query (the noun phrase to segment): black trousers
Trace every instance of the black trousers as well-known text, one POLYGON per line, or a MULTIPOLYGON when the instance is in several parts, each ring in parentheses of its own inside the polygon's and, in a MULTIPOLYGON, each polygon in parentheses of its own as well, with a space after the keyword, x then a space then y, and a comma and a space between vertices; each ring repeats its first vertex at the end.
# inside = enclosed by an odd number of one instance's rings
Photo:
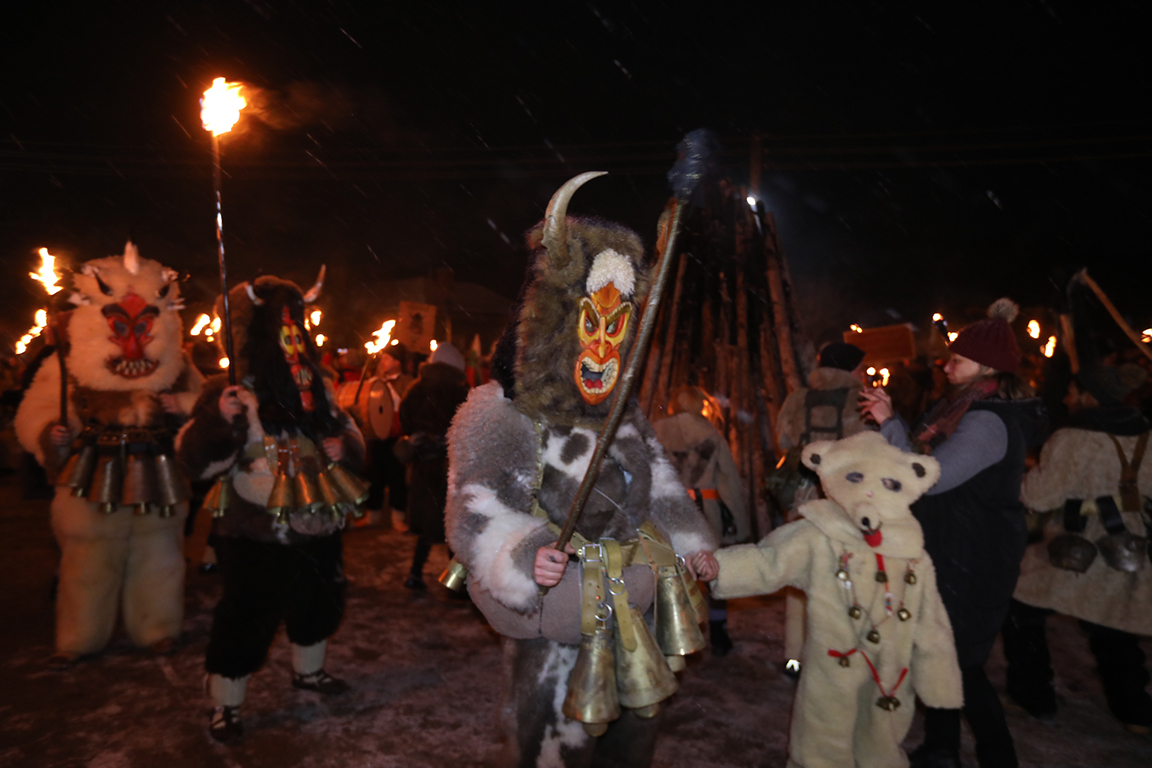
MULTIPOLYGON (((998 695, 988 679, 982 665, 961 668, 964 699, 963 715, 972 731, 976 744, 976 753, 980 768, 1016 768, 1018 764, 1013 742, 998 695)), ((924 749, 944 749, 958 753, 960 745, 961 710, 926 708, 924 749)))
POLYGON ((306 646, 325 640, 335 632, 343 615, 345 584, 341 534, 312 538, 300 544, 285 545, 235 537, 218 537, 216 552, 223 581, 223 595, 215 610, 205 666, 209 673, 235 678, 251 674, 262 666, 281 621, 285 623, 288 638, 293 643, 306 646))
MULTIPOLYGON (((1145 663, 1146 658, 1136 635, 1082 620, 1079 624, 1088 635, 1090 648, 1095 658, 1108 706, 1113 715, 1123 723, 1152 726, 1152 699, 1145 689, 1151 678, 1145 663)), ((1054 676, 1046 636, 1046 618, 1054 611, 1035 607, 1013 600, 1003 630, 1004 648, 1008 663, 1007 679, 1009 693, 1019 700, 1033 700, 1051 693, 1054 676)))

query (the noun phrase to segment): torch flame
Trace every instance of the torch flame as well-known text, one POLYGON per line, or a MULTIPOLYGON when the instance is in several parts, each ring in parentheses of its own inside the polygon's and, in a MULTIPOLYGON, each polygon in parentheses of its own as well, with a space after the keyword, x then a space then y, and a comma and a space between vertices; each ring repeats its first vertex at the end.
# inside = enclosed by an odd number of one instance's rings
POLYGON ((438 346, 438 342, 434 339, 430 341, 430 350, 434 352, 435 352, 438 346))
POLYGON ((850 327, 851 330, 856 333, 863 333, 863 329, 857 324, 851 324, 850 327))
POLYGON ((218 364, 221 369, 226 369, 230 366, 230 361, 228 357, 223 357, 219 359, 218 364))
POLYGON ((1034 319, 1028 322, 1027 332, 1030 337, 1034 339, 1038 339, 1041 331, 1040 324, 1034 319))
POLYGON ((212 335, 218 334, 221 328, 222 322, 219 317, 214 317, 210 325, 210 330, 212 335))
POLYGON ((201 116, 203 127, 215 136, 229 132, 239 119, 240 111, 247 105, 247 101, 240 93, 242 85, 238 83, 228 83, 222 77, 214 79, 212 87, 205 91, 204 96, 201 100, 201 116))
POLYGON ((15 353, 19 355, 24 353, 33 339, 39 336, 47 326, 47 313, 45 309, 36 310, 35 317, 35 325, 14 344, 15 353))
POLYGON ((370 341, 365 343, 365 347, 369 354, 375 354, 387 346, 390 339, 390 334, 396 323, 395 319, 384 322, 379 330, 373 332, 372 336, 376 337, 376 341, 370 341))
POLYGON ((890 373, 889 369, 885 368, 881 368, 879 372, 881 377, 880 386, 886 387, 889 383, 890 373))
POLYGON ((1142 342, 1147 343, 1152 343, 1152 327, 1142 330, 1142 342))
POLYGON ((62 290, 62 286, 56 284, 59 278, 54 269, 55 257, 50 254, 46 248, 40 248, 38 252, 41 258, 41 265, 38 272, 30 272, 29 277, 42 283, 48 295, 53 295, 62 290))
POLYGON ((1047 341, 1047 342, 1041 349, 1044 357, 1049 358, 1053 356, 1057 342, 1056 336, 1050 336, 1047 341))
POLYGON ((943 318, 942 314, 937 312, 932 315, 932 320, 935 324, 935 322, 939 322, 944 319, 943 318))
POLYGON ((315 343, 317 347, 322 347, 327 340, 327 337, 323 334, 317 334, 315 338, 315 343))
POLYGON ((211 320, 208 315, 201 313, 198 317, 194 325, 190 330, 190 335, 195 336, 200 335, 201 331, 210 324, 211 320))
POLYGON ((948 335, 948 339, 949 343, 954 342, 958 336, 958 332, 949 332, 948 335))
POLYGON ((320 324, 322 317, 322 311, 318 309, 314 309, 310 314, 310 319, 312 327, 316 327, 320 324))

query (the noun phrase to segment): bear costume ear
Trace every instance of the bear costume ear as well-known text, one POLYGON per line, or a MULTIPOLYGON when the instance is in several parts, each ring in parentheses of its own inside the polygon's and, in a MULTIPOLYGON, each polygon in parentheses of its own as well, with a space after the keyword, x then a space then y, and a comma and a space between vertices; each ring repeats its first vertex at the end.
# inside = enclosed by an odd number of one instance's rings
POLYGON ((803 464, 819 474, 819 466, 824 458, 821 456, 834 446, 834 441, 816 441, 805 447, 801 457, 803 464))
POLYGON ((937 460, 929 456, 906 454, 909 466, 913 473, 915 479, 910 478, 907 487, 915 494, 917 498, 929 490, 938 481, 940 474, 940 466, 937 460))

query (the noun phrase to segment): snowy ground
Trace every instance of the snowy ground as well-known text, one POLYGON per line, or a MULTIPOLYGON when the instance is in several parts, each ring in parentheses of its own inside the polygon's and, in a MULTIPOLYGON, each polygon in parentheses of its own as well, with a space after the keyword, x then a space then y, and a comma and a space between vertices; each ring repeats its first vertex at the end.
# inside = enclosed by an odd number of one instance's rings
MULTIPOLYGON (((208 703, 201 690, 203 654, 219 586, 216 577, 189 573, 185 643, 175 656, 159 659, 130 647, 120 635, 104 655, 64 673, 45 672, 42 663, 51 652, 52 608, 49 592, 55 557, 45 502, 17 502, 12 480, 1 481, 0 492, 0 766, 122 768, 375 766, 492 766, 499 750, 494 714, 501 690, 499 641, 468 602, 452 600, 434 583, 427 593, 411 593, 400 586, 415 540, 391 529, 358 529, 347 534, 347 570, 351 583, 345 623, 331 644, 328 670, 354 684, 350 694, 332 700, 290 688, 287 641, 279 637, 265 668, 253 678, 244 712, 247 735, 237 746, 219 746, 205 733, 208 703)), ((730 602, 731 626, 737 650, 725 659, 701 654, 681 677, 681 689, 667 709, 657 766, 783 766, 793 685, 779 674, 783 601, 767 597, 730 602)), ((1041 723, 1016 710, 1009 715, 1023 766, 1076 766, 1143 767, 1152 765, 1152 739, 1127 734, 1107 713, 1085 640, 1072 620, 1053 620, 1050 631, 1063 705, 1056 720, 1041 723)), ((443 567, 447 556, 440 547, 428 567, 429 582, 443 567)), ((1002 685, 1003 663, 997 652, 991 667, 994 684, 1002 685)), ((975 766, 970 742, 965 741, 965 765, 975 766)), ((918 724, 909 741, 918 741, 918 724)))

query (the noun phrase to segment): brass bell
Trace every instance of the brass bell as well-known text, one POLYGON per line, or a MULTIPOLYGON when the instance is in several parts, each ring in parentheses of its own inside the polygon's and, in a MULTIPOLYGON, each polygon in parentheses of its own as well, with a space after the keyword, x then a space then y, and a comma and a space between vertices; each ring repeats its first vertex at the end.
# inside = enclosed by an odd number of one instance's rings
POLYGON ((97 458, 97 450, 95 444, 89 443, 82 446, 78 452, 73 454, 64 468, 60 475, 61 480, 60 485, 70 488, 73 495, 79 497, 86 495, 92 482, 97 458))
POLYGON ((691 602, 677 566, 658 566, 657 572, 656 609, 656 638, 661 651, 666 655, 682 656, 702 650, 707 645, 699 626, 697 613, 691 602))
POLYGON ((915 573, 911 571, 907 571, 904 577, 904 581, 909 585, 915 585, 917 582, 917 578, 915 573))
POLYGON ((897 615, 900 621, 907 621, 911 618, 911 614, 909 610, 903 607, 898 610, 897 615))
POLYGON ((209 510, 213 518, 219 518, 224 516, 230 507, 233 489, 229 475, 225 474, 219 477, 208 492, 203 503, 203 508, 209 510))
POLYGON ((845 569, 841 568, 836 571, 836 576, 839 580, 843 581, 847 581, 849 578, 849 573, 845 569))
POLYGON ((167 519, 175 516, 175 510, 173 506, 165 504, 160 506, 158 509, 158 516, 162 519, 167 519))
POLYGON ((882 696, 877 700, 876 704, 878 707, 887 711, 895 711, 900 706, 901 702, 894 696, 882 696))
POLYGON ((295 499, 295 508, 304 511, 313 512, 321 506, 322 502, 319 491, 313 477, 301 468, 293 479, 293 484, 295 499))
POLYGON ((680 672, 686 669, 686 660, 684 656, 674 655, 666 655, 665 660, 670 670, 674 673, 680 672))
POLYGON ((280 518, 282 514, 289 512, 296 506, 295 502, 294 485, 291 478, 281 472, 276 475, 266 506, 266 511, 280 518))
POLYGON ((439 583, 451 590, 455 592, 463 592, 466 588, 468 572, 467 567, 454 558, 449 562, 448 566, 438 579, 439 583))
POLYGON ((873 629, 867 633, 866 638, 868 641, 874 644, 878 644, 881 638, 879 632, 875 629, 873 629))
POLYGON ((338 519, 344 515, 344 510, 341 504, 342 499, 339 489, 326 471, 322 470, 315 476, 315 483, 319 498, 323 506, 332 512, 334 519, 338 519))
POLYGON ((160 503, 166 506, 174 506, 189 499, 189 482, 183 470, 171 455, 162 453, 154 457, 158 490, 160 503))
POLYGON ((696 612, 698 623, 703 624, 709 621, 709 610, 707 600, 703 595, 696 580, 691 575, 685 567, 680 566, 681 575, 691 603, 696 612))
POLYGON ((848 610, 848 615, 853 619, 860 619, 862 615, 862 610, 859 605, 852 605, 848 610))
POLYGON ((131 453, 127 457, 124 475, 121 503, 127 506, 137 506, 144 510, 147 504, 156 502, 159 498, 158 480, 153 457, 146 454, 131 453))
POLYGON ((123 483, 123 470, 120 456, 116 452, 99 456, 94 475, 94 479, 88 496, 88 500, 99 505, 101 511, 110 512, 115 510, 120 501, 120 496, 123 483))
POLYGON ((882 570, 878 570, 875 575, 875 579, 877 582, 884 583, 888 583, 888 576, 886 571, 882 570))
POLYGON ((370 486, 362 479, 350 472, 338 463, 328 465, 327 470, 335 485, 339 489, 345 500, 358 505, 362 504, 368 499, 370 486))
POLYGON ((620 706, 634 710, 642 718, 654 717, 658 710, 655 705, 671 696, 676 690, 678 685, 675 675, 670 669, 638 607, 629 606, 632 622, 637 641, 635 650, 629 651, 624 647, 620 623, 616 624, 615 669, 620 706))
POLYGON ((613 642, 609 620, 598 621, 593 634, 581 636, 581 643, 576 662, 568 678, 567 690, 561 712, 568 718, 583 723, 587 734, 594 736, 600 736, 606 731, 608 723, 618 718, 621 713, 618 697, 612 646, 613 642))
POLYGON ((839 665, 842 667, 850 667, 850 659, 848 655, 841 655, 838 660, 839 665))

